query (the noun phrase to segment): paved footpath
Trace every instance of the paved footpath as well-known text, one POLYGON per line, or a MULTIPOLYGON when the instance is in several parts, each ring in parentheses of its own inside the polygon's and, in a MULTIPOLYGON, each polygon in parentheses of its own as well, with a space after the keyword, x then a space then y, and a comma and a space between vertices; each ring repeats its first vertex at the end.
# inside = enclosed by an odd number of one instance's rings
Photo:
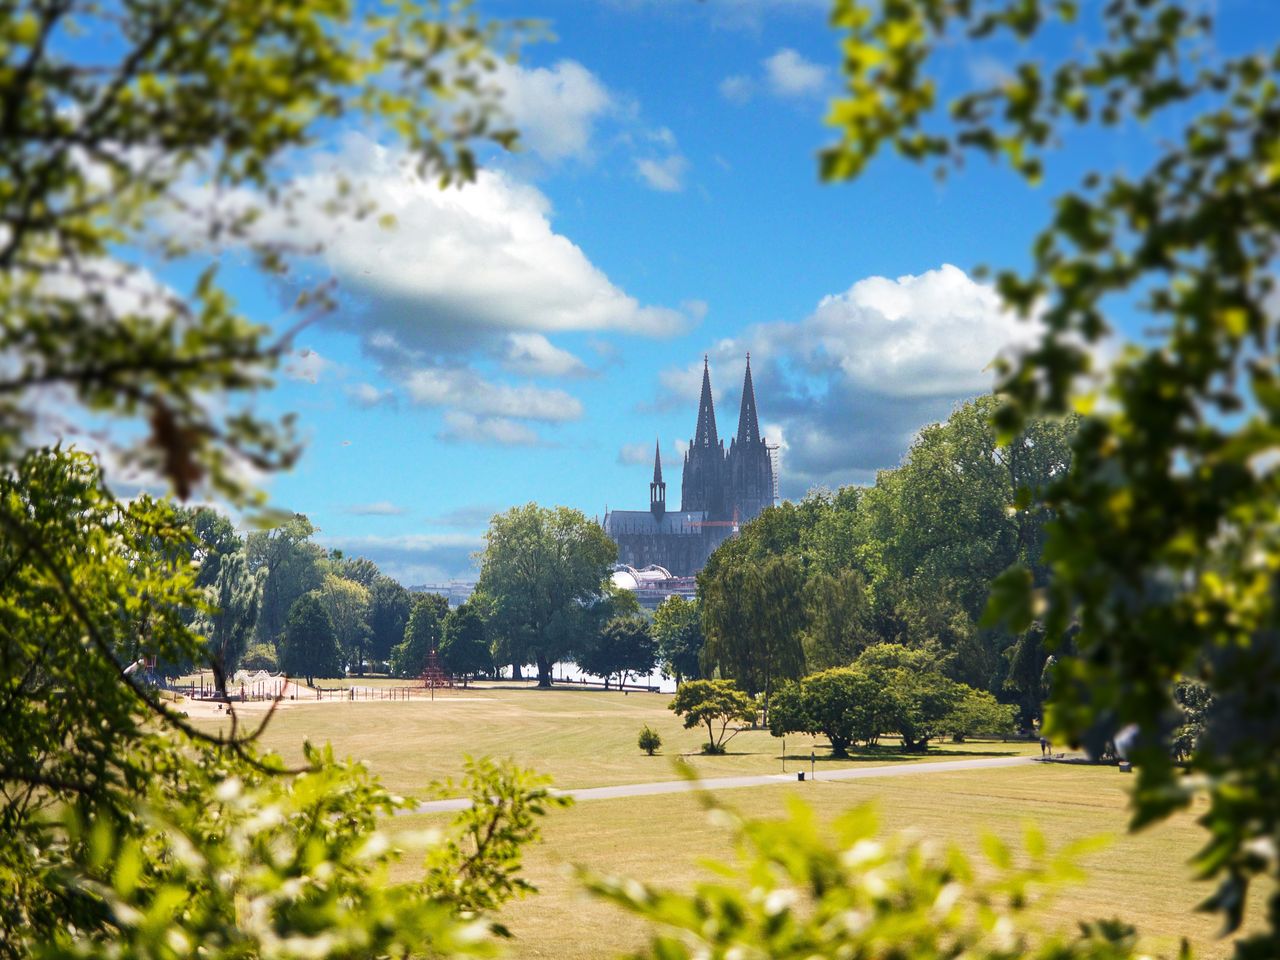
MULTIPOLYGON (((695 781, 677 780, 551 791, 581 801, 635 797, 709 790, 733 789, 796 782, 796 774, 775 774, 701 779, 695 781)), ((818 782, 862 779, 964 771, 1026 765, 1043 761, 1037 756, 1015 756, 846 768, 820 771, 816 778, 818 782)), ((429 813, 461 810, 470 805, 468 798, 453 798, 422 803, 412 810, 401 813, 429 813)))

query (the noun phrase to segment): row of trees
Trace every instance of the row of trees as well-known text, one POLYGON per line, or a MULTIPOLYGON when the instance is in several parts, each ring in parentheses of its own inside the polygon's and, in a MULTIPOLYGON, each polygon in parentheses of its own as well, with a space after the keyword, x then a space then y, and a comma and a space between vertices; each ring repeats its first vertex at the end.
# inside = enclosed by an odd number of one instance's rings
POLYGON ((493 669, 486 628, 478 609, 470 603, 451 611, 444 596, 411 592, 364 557, 349 558, 326 550, 311 539, 315 529, 305 515, 297 514, 272 529, 240 535, 226 516, 207 508, 177 509, 177 523, 192 533, 181 551, 196 566, 195 581, 206 601, 189 614, 191 630, 207 640, 201 658, 164 664, 166 672, 180 672, 198 664, 212 668, 216 686, 225 693, 227 680, 238 668, 280 670, 308 679, 364 672, 370 663, 385 664, 396 676, 420 675, 431 650, 437 650, 447 671, 464 679, 493 669))
POLYGON ((1038 714, 1045 654, 1037 635, 985 624, 983 616, 992 582, 1005 570, 1020 563, 1038 584, 1047 575, 1040 559, 1049 513, 1035 506, 1035 494, 1068 470, 1075 419, 1031 421, 1011 443, 1001 446, 992 419, 997 401, 989 396, 962 405, 945 422, 924 428, 897 469, 882 471, 871 488, 848 487, 767 510, 717 549, 698 578, 705 646, 700 664, 705 676, 715 672, 764 697, 766 724, 773 695, 780 685, 812 671, 849 666, 864 650, 881 643, 938 651, 938 663, 948 678, 1017 705, 1024 724, 1038 714))

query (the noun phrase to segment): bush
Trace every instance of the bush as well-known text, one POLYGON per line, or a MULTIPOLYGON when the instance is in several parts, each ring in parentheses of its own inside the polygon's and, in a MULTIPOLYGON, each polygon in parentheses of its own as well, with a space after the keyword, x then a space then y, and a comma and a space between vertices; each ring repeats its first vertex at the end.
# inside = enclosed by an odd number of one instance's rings
POLYGON ((647 755, 652 756, 662 745, 662 741, 660 735, 655 731, 646 725, 641 729, 638 739, 638 746, 645 751, 647 755))

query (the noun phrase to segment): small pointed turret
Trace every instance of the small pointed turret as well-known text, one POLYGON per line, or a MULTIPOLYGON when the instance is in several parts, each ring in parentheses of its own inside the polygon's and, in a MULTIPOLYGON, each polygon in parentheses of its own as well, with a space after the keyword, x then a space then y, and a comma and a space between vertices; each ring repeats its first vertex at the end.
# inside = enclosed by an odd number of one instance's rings
POLYGON ((656 521, 661 521, 665 514, 665 491, 666 485, 662 478, 662 471, 660 453, 660 441, 655 440, 655 459, 653 479, 650 485, 650 509, 656 521))
POLYGON ((716 447, 719 443, 709 373, 709 363, 708 356, 704 354, 704 371, 696 430, 693 447, 716 447))
POLYGON ((760 439, 760 435, 752 377, 750 363, 750 353, 746 355, 746 368, 740 408, 740 415, 735 443, 740 447, 744 445, 757 443, 760 439))

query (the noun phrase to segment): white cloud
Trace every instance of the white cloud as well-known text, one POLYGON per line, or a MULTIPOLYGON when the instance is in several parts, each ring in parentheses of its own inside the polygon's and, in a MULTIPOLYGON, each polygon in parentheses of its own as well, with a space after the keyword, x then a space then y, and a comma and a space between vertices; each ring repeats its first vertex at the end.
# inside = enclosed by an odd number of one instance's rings
POLYGON ((719 85, 719 91, 724 98, 734 104, 743 105, 749 102, 754 95, 756 86, 755 82, 751 77, 739 74, 726 77, 719 85))
POLYGON ((328 168, 303 177, 296 184, 302 196, 291 223, 280 222, 275 232, 282 238, 304 243, 318 236, 326 239, 320 258, 366 307, 356 326, 368 336, 388 332, 401 347, 412 349, 468 348, 492 332, 535 331, 546 334, 583 330, 647 330, 665 335, 682 329, 686 320, 677 310, 642 305, 619 289, 566 237, 553 231, 550 202, 539 190, 499 171, 481 171, 473 183, 445 190, 416 176, 406 155, 354 135, 328 168), (343 177, 382 214, 394 216, 394 226, 383 226, 377 217, 334 217, 329 202, 341 194, 343 177))
POLYGON ((511 372, 528 376, 551 377, 576 377, 589 374, 590 370, 580 359, 571 353, 555 346, 543 335, 536 333, 516 333, 507 335, 503 360, 504 367, 511 372))
POLYGON ((809 60, 792 48, 782 48, 761 62, 762 72, 758 78, 743 74, 730 75, 720 82, 719 91, 726 100, 739 106, 747 104, 760 92, 766 92, 775 97, 785 99, 799 99, 822 96, 828 88, 830 71, 824 66, 809 60))
POLYGON ((562 60, 550 68, 530 68, 503 63, 496 70, 497 81, 503 92, 502 106, 520 133, 521 144, 551 164, 570 158, 584 158, 590 156, 592 135, 597 121, 615 107, 611 94, 593 73, 573 60, 562 60))
POLYGON ((653 189, 664 192, 679 192, 684 188, 683 178, 688 166, 687 160, 681 154, 672 154, 660 159, 640 158, 636 159, 636 170, 645 183, 653 189))
POLYGON ((361 516, 397 516, 406 514, 408 509, 388 501, 384 500, 365 504, 357 504, 346 507, 345 512, 349 514, 361 516))
POLYGON ((618 463, 624 465, 653 464, 654 445, 643 443, 626 443, 620 448, 617 459, 618 463))
POLYGON ((376 563, 381 571, 406 585, 448 581, 457 578, 472 578, 477 574, 473 555, 484 547, 483 539, 477 535, 458 533, 410 534, 396 536, 317 536, 316 540, 327 548, 342 550, 345 555, 366 557, 376 563))
POLYGON ((370 408, 384 404, 395 404, 395 395, 390 389, 377 387, 366 382, 357 384, 344 386, 344 391, 354 402, 363 407, 370 408))
POLYGON ((526 425, 506 417, 478 416, 462 411, 453 410, 445 414, 445 429, 436 435, 439 440, 452 443, 470 443, 503 446, 543 446, 548 444, 536 432, 526 425))
POLYGON ((803 97, 821 94, 827 82, 827 68, 806 59, 794 49, 783 48, 763 62, 767 82, 771 91, 780 97, 803 97))
POLYGON ((415 370, 406 377, 405 389, 413 401, 424 406, 462 409, 471 414, 550 422, 561 422, 579 419, 583 411, 581 402, 564 391, 542 388, 529 384, 514 386, 487 381, 471 370, 462 368, 426 368, 415 370))
MULTIPOLYGON (((1003 311, 995 290, 946 265, 916 276, 861 279, 844 292, 823 298, 811 315, 797 322, 768 324, 751 328, 737 339, 715 343, 710 350, 721 436, 729 436, 735 427, 743 352, 750 350, 758 406, 769 442, 784 444, 783 494, 798 495, 814 484, 835 485, 873 480, 876 470, 896 465, 920 426, 945 418, 964 399, 990 391, 994 383, 991 362, 1000 352, 1017 350, 1037 338, 1038 328, 1003 311)), ((703 367, 700 361, 661 372, 662 407, 688 409, 691 426, 703 367)))
POLYGON ((308 382, 315 384, 322 378, 325 373, 339 370, 339 365, 325 358, 315 351, 307 348, 303 348, 291 354, 283 368, 284 373, 292 379, 308 382))

